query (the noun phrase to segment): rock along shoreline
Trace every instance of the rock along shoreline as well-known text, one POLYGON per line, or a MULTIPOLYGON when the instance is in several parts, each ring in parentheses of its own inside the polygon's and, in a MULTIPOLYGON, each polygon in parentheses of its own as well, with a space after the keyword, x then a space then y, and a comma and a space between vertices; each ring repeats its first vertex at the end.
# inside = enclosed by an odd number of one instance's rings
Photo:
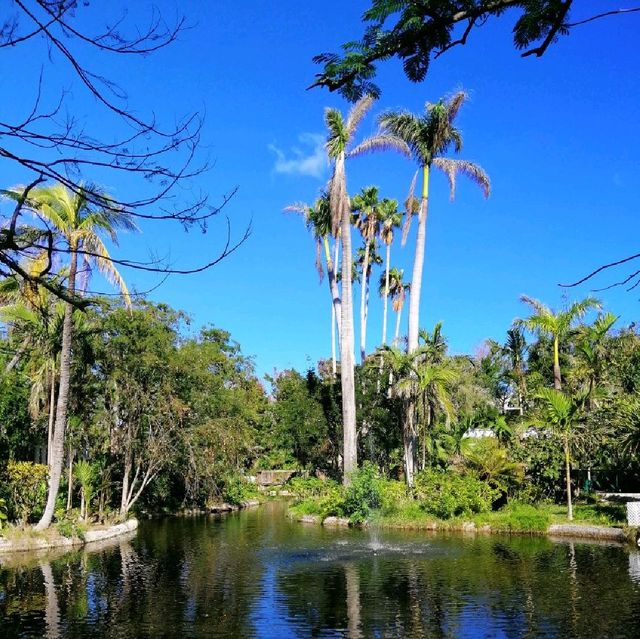
MULTIPOLYGON (((433 521, 416 525, 402 525, 382 522, 376 525, 382 529, 411 530, 423 530, 433 532, 448 532, 480 534, 503 534, 524 535, 547 536, 551 538, 567 538, 615 542, 623 544, 636 542, 636 531, 614 527, 587 525, 565 524, 552 524, 546 531, 536 530, 513 530, 493 528, 489 525, 477 526, 472 522, 466 522, 458 524, 443 524, 433 521)), ((353 526, 347 518, 328 517, 324 519, 316 515, 304 515, 294 517, 298 522, 319 525, 332 528, 353 526)))
POLYGON ((102 528, 89 529, 82 537, 65 537, 52 530, 41 533, 30 532, 15 539, 0 537, 0 554, 46 550, 57 548, 72 548, 79 547, 129 534, 138 528, 138 519, 130 519, 125 522, 102 528))

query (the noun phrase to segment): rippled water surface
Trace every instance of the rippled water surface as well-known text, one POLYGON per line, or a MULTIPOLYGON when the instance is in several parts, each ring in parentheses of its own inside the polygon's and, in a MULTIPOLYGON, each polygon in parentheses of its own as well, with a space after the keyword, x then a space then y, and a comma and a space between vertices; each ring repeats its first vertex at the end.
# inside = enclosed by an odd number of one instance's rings
POLYGON ((335 637, 532 638, 537 637, 640 638, 640 554, 625 548, 524 537, 465 537, 389 531, 333 530, 288 521, 280 504, 270 504, 255 510, 219 517, 143 522, 137 536, 88 551, 44 557, 0 557, 0 637, 62 638, 205 637, 335 637))

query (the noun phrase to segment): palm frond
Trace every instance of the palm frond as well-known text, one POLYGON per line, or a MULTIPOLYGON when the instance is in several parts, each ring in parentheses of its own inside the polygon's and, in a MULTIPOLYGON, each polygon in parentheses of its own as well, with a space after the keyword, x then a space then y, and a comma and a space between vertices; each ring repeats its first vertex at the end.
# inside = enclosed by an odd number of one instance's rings
POLYGON ((411 160, 411 151, 407 143, 400 138, 394 135, 386 133, 380 133, 364 140, 348 152, 347 157, 354 157, 365 154, 374 152, 395 151, 400 153, 411 160))
POLYGON ((349 112, 347 117, 345 126, 347 143, 350 139, 351 140, 356 130, 363 118, 364 118, 375 102, 375 98, 371 95, 363 95, 353 106, 349 112))
POLYGON ((448 158, 442 158, 438 157, 433 159, 432 164, 444 172, 448 179, 450 187, 450 199, 453 201, 455 197, 456 181, 458 173, 465 176, 482 189, 484 197, 488 198, 490 194, 490 179, 484 170, 478 165, 470 161, 448 158))

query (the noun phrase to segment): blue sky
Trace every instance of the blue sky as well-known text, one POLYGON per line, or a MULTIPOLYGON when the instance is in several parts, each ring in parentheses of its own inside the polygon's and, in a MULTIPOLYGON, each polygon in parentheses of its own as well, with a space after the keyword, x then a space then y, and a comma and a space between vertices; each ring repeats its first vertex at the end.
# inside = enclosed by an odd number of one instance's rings
MULTIPOLYGON (((480 29, 469 42, 434 62, 426 82, 415 86, 405 79, 397 62, 384 64, 378 78, 384 94, 360 130, 364 136, 375 131, 375 116, 386 108, 404 107, 414 111, 456 89, 465 88, 472 96, 458 119, 466 140, 461 157, 479 162, 491 176, 494 193, 486 202, 476 188, 461 182, 455 203, 449 202, 445 178, 437 175, 433 182, 420 324, 428 328, 441 319, 453 352, 473 352, 487 336, 501 340, 512 319, 526 311, 517 298, 524 293, 560 306, 563 292, 556 284, 580 277, 601 263, 638 252, 639 218, 637 213, 640 135, 637 35, 640 15, 606 19, 580 27, 550 49, 543 59, 521 58, 512 46, 509 15, 480 29)), ((312 201, 330 174, 321 152, 324 106, 349 107, 340 97, 318 89, 307 91, 317 69, 310 60, 315 53, 334 50, 362 33, 359 18, 368 2, 299 3, 292 0, 202 3, 192 0, 179 3, 192 25, 172 47, 144 61, 118 60, 101 68, 129 89, 129 103, 140 114, 154 113, 170 125, 176 115, 195 110, 205 111, 204 150, 215 164, 196 184, 217 200, 237 186, 239 190, 226 209, 237 236, 251 220, 253 235, 236 254, 207 273, 170 279, 151 296, 191 313, 195 328, 208 322, 229 330, 247 353, 255 356, 259 373, 290 367, 303 368, 330 354, 330 307, 326 281, 320 286, 314 267, 314 244, 300 219, 282 211, 292 201, 312 201)), ((143 234, 123 238, 117 254, 140 259, 152 254, 169 257, 176 266, 198 265, 219 251, 224 233, 223 220, 213 222, 206 234, 159 223, 142 225, 143 234)), ((404 200, 414 169, 406 159, 387 154, 353 160, 347 168, 350 193, 368 185, 380 185, 381 196, 404 200)), ((600 294, 606 305, 628 323, 637 318, 639 291, 627 293, 620 289, 600 294)), ((101 117, 93 102, 72 86, 73 107, 95 125, 101 117)), ((374 349, 379 338, 382 304, 372 295, 368 348, 374 349)), ((392 250, 392 263, 410 273, 413 254, 413 235, 403 250, 397 241, 392 250)), ((159 279, 131 271, 125 274, 133 288, 145 290, 159 279)), ((37 61, 3 57, 3 76, 37 61)), ((136 193, 134 181, 105 185, 123 198, 136 193)), ((47 78, 67 86, 65 67, 57 61, 47 78)), ((156 4, 169 16, 176 12, 176 3, 162 0, 156 4)), ((586 15, 610 3, 580 2, 586 15)), ((595 283, 609 284, 630 271, 623 269, 595 283)), ((566 292, 570 300, 588 293, 589 286, 566 292)), ((25 177, 5 169, 6 181, 25 181, 25 177)), ((95 7, 90 4, 86 17, 96 20, 95 7)))

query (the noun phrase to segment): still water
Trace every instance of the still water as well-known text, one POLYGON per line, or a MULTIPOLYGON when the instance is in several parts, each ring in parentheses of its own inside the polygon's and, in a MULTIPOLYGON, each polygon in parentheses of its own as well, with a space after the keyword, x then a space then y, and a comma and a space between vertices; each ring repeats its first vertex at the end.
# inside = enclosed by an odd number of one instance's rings
POLYGON ((288 521, 281 504, 269 504, 257 509, 225 516, 143 522, 137 536, 112 542, 100 548, 56 556, 0 557, 0 637, 94 638, 177 637, 273 638, 313 637, 535 638, 539 637, 640 638, 640 553, 620 547, 583 543, 555 542, 543 538, 443 535, 422 533, 329 529, 288 521))

